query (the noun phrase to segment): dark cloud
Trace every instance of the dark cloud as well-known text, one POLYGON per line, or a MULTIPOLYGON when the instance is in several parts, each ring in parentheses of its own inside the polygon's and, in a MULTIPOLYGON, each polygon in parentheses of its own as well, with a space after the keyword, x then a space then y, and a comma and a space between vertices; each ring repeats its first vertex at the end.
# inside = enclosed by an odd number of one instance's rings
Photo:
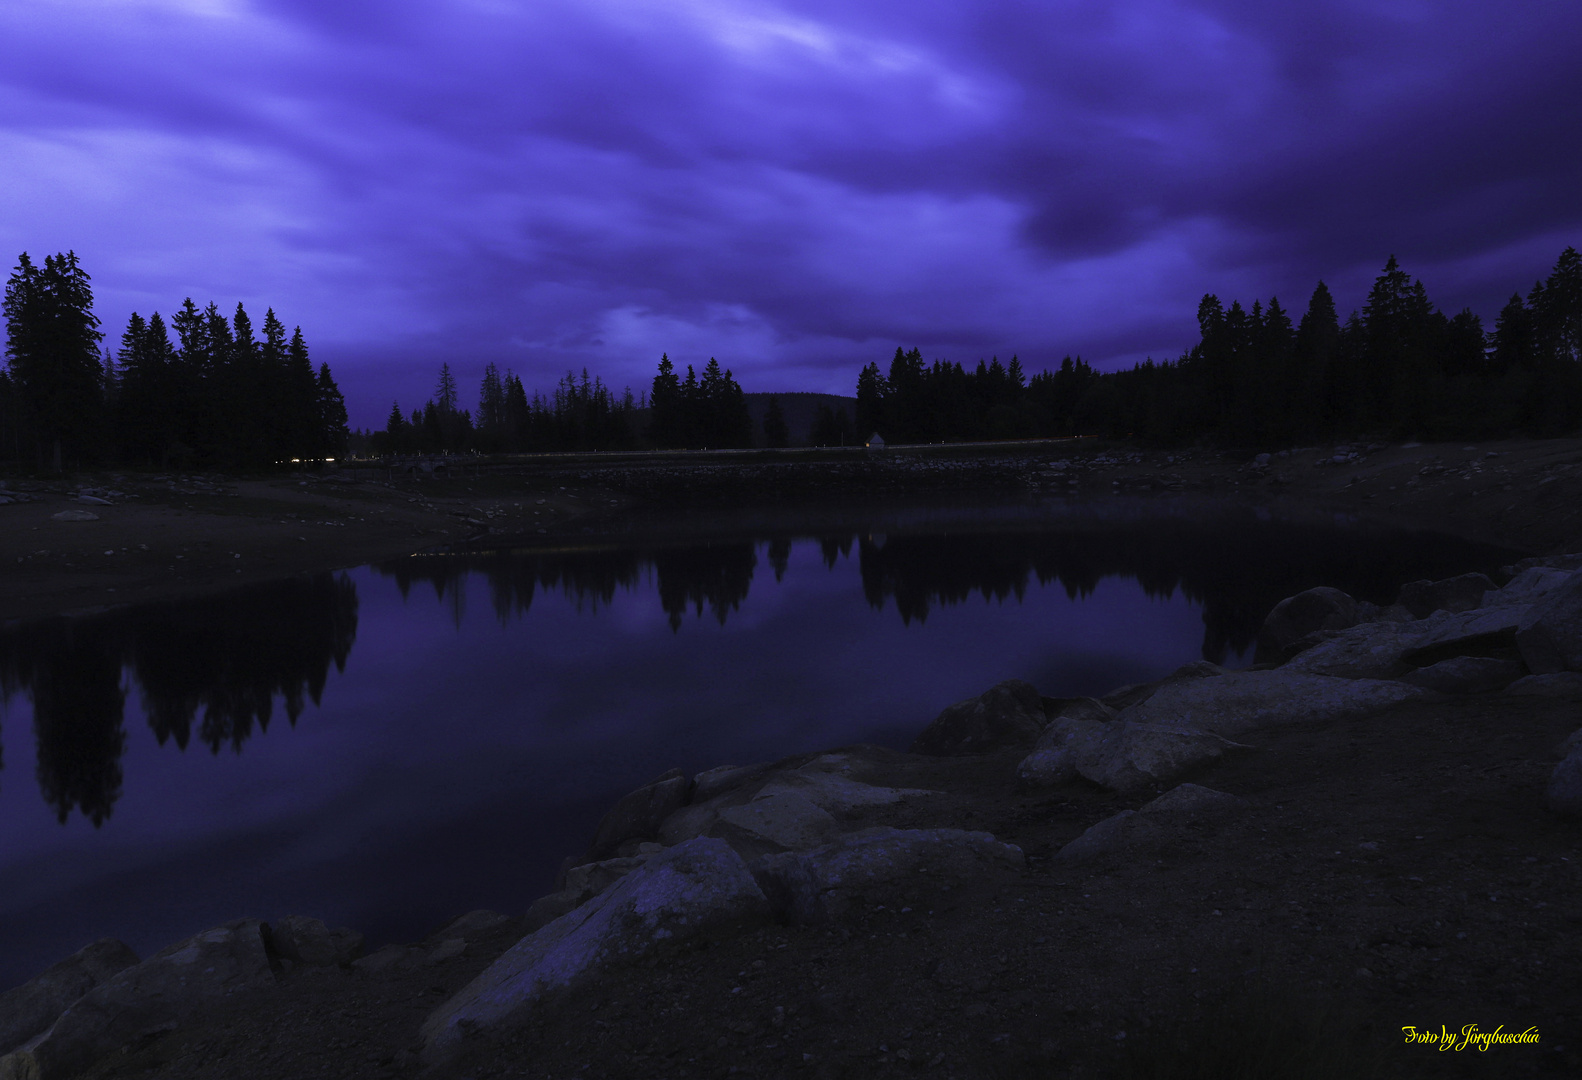
POLYGON ((1582 69, 1573 59, 1582 17, 1574 6, 1329 2, 1297 6, 1230 0, 1041 3, 992 0, 899 3, 595 2, 212 0, 24 0, 0 10, 0 141, 12 211, 0 219, 0 243, 16 251, 76 248, 92 261, 106 324, 183 297, 276 306, 342 372, 357 423, 377 422, 394 396, 417 403, 442 359, 471 379, 492 359, 542 384, 584 363, 613 382, 642 385, 661 349, 698 364, 717 353, 754 387, 849 390, 856 366, 903 343, 964 361, 1017 351, 1034 369, 1076 351, 1105 366, 1176 353, 1189 342, 1197 296, 1280 297, 1298 311, 1321 276, 1350 308, 1388 255, 1396 253, 1444 308, 1471 305, 1486 318, 1581 237, 1582 69))

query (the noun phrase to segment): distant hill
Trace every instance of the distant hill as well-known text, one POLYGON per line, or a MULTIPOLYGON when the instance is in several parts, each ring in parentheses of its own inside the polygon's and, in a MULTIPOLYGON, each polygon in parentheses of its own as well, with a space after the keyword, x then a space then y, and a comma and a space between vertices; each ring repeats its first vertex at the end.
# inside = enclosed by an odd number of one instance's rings
MULTIPOLYGON (((811 446, 810 434, 819 406, 827 404, 836 409, 844 409, 849 419, 855 420, 856 397, 850 396, 803 392, 781 393, 748 393, 744 395, 753 424, 755 445, 763 446, 763 420, 770 397, 778 399, 790 433, 790 446, 811 446)), ((636 411, 634 419, 638 432, 646 431, 650 418, 650 411, 645 408, 636 411)))
POLYGON ((810 433, 819 407, 826 404, 836 409, 844 409, 848 418, 855 420, 856 398, 852 396, 802 392, 782 393, 748 393, 744 394, 753 423, 756 441, 761 445, 763 438, 763 420, 770 397, 778 400, 790 433, 790 446, 811 446, 810 433))

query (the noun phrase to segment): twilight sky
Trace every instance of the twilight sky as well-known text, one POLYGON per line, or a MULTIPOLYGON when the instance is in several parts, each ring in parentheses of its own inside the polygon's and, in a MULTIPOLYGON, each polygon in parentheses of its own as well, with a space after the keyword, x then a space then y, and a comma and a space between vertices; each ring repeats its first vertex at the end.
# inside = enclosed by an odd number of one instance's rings
POLYGON ((662 350, 685 365, 717 356, 749 390, 852 392, 858 367, 903 345, 964 363, 1018 352, 1030 372, 1077 352, 1104 369, 1177 354, 1193 341, 1198 296, 1279 298, 1299 313, 1320 276, 1334 289, 1344 317, 1392 252, 1448 312, 1470 305, 1489 324, 1513 289, 1527 290, 1566 245, 1582 245, 1582 8, 1569 0, 1316 0, 1300 5, 1234 0, 878 0, 5 0, 0 5, 0 260, 75 248, 95 281, 98 313, 113 344, 131 311, 170 313, 184 298, 277 311, 337 373, 355 425, 381 425, 393 397, 409 409, 430 395, 440 361, 450 361, 470 405, 489 359, 545 390, 570 366, 644 389, 662 350))

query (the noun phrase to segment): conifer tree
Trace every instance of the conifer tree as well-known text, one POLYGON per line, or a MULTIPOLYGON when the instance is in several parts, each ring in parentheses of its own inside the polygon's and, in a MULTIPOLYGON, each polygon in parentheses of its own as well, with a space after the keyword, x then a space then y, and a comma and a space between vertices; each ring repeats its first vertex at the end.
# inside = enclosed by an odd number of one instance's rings
POLYGON ((25 252, 7 283, 1 312, 6 320, 8 339, 6 350, 10 376, 21 404, 31 419, 40 458, 61 469, 66 460, 93 456, 101 449, 100 440, 104 374, 99 353, 100 325, 92 310, 93 300, 89 276, 81 267, 73 251, 46 257, 42 268, 34 266, 25 252))
POLYGON ((328 364, 323 362, 319 368, 316 384, 316 409, 318 425, 318 457, 337 458, 345 457, 349 436, 344 400, 332 377, 328 364))
POLYGON ((766 407, 763 423, 765 446, 771 448, 783 448, 788 446, 790 434, 787 422, 777 397, 770 397, 766 407))

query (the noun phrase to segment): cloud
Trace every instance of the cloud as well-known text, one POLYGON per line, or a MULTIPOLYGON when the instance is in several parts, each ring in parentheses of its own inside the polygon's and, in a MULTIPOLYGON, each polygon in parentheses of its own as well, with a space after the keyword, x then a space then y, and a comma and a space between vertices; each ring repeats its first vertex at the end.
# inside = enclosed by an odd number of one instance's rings
POLYGON ((1298 309, 1321 276, 1349 308, 1391 252, 1449 309, 1471 304, 1486 317, 1581 237, 1582 73, 1572 54, 1582 18, 1574 6, 1325 2, 1297 7, 1224 0, 826 2, 551 0, 526 6, 487 0, 19 0, 0 9, 0 243, 16 251, 79 250, 94 275, 106 328, 118 329, 131 309, 173 308, 184 296, 275 308, 337 366, 358 423, 378 423, 392 396, 420 400, 441 360, 473 379, 491 359, 547 386, 566 367, 588 366, 616 384, 645 382, 660 351, 715 356, 773 389, 844 389, 860 364, 903 344, 964 361, 1016 352, 1034 369, 1074 352, 1109 367, 1189 345, 1197 295, 1280 296, 1298 309))

